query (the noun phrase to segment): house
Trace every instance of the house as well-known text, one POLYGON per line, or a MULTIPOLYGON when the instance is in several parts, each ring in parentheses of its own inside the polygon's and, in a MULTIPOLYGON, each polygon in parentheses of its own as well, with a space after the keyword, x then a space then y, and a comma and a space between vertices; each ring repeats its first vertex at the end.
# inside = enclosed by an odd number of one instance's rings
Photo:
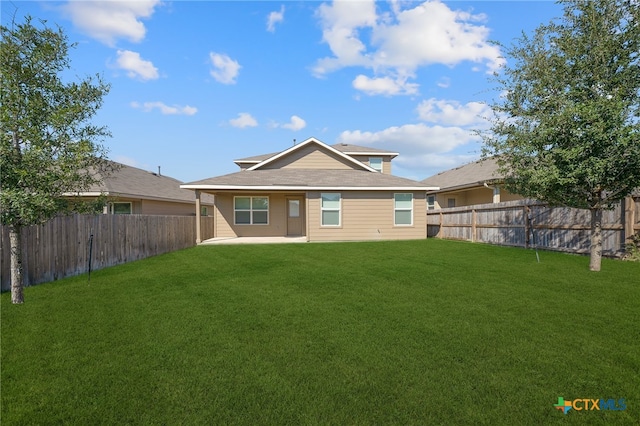
POLYGON ((503 180, 498 171, 498 165, 495 158, 486 158, 459 167, 442 172, 421 181, 421 185, 437 187, 440 189, 427 191, 427 204, 429 210, 450 207, 454 207, 479 204, 496 203, 522 199, 523 197, 509 192, 501 186, 503 180))
MULTIPOLYGON (((193 192, 180 188, 181 181, 153 172, 147 171, 120 163, 111 162, 114 166, 114 172, 104 177, 97 175, 101 183, 93 186, 87 191, 74 195, 86 199, 96 199, 101 196, 106 196, 107 201, 102 212, 108 214, 178 215, 194 216, 196 201, 193 192)), ((213 197, 207 197, 200 200, 202 215, 210 215, 209 210, 213 204, 213 197)))
POLYGON ((215 237, 249 237, 304 236, 309 241, 334 241, 426 238, 426 191, 437 189, 409 179, 393 176, 391 172, 391 162, 399 153, 347 144, 328 145, 315 138, 310 138, 281 152, 235 160, 241 171, 185 184, 181 188, 195 190, 197 201, 205 194, 215 195, 213 210, 215 237))

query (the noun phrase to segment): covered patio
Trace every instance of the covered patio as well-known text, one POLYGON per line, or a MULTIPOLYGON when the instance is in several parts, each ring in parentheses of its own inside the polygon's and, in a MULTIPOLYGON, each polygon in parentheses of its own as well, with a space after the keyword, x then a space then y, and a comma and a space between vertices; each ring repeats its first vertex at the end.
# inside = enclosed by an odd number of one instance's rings
POLYGON ((216 237, 203 241, 198 245, 218 245, 241 244, 276 244, 299 243, 307 243, 307 236, 301 236, 292 237, 284 236, 278 236, 276 237, 216 237))

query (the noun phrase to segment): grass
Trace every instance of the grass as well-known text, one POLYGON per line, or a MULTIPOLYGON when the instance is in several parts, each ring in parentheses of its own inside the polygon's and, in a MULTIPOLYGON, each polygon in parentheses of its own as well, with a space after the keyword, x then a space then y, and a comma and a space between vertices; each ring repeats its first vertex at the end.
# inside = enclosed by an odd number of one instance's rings
POLYGON ((407 242, 348 243, 236 246, 202 246, 94 272, 90 282, 80 276, 26 289, 24 306, 11 306, 9 294, 2 294, 1 420, 3 424, 500 424, 638 424, 640 416, 640 264, 604 259, 601 273, 589 273, 586 257, 544 252, 538 264, 532 251, 450 241, 427 240, 407 242), (559 398, 626 399, 625 411, 570 411, 566 416, 552 407, 559 398))

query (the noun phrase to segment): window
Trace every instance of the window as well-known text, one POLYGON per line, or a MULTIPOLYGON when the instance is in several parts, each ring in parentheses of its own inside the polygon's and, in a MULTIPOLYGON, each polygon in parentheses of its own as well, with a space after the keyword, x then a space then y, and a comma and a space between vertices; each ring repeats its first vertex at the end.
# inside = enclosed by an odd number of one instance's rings
POLYGON ((132 214, 132 203, 130 202, 114 202, 116 203, 111 203, 110 213, 113 214, 132 214))
POLYGON ((288 216, 291 218, 296 218, 300 217, 300 200, 295 199, 290 199, 289 201, 288 199, 289 211, 288 216))
POLYGON ((448 198, 447 201, 447 206, 451 208, 456 206, 456 199, 454 198, 448 198))
POLYGON ((234 207, 235 225, 268 225, 268 213, 269 201, 268 197, 234 197, 234 207))
POLYGON ((427 209, 430 210, 434 210, 435 208, 435 198, 437 198, 433 195, 431 195, 427 197, 427 209))
POLYGON ((341 206, 341 193, 321 193, 321 226, 340 226, 341 206))
POLYGON ((201 216, 208 216, 208 208, 205 206, 201 206, 201 216))
POLYGON ((383 159, 380 157, 370 157, 369 159, 369 163, 370 167, 382 173, 383 169, 383 159))
POLYGON ((394 225, 398 226, 399 225, 401 226, 412 225, 413 209, 413 193, 395 193, 394 196, 394 225))

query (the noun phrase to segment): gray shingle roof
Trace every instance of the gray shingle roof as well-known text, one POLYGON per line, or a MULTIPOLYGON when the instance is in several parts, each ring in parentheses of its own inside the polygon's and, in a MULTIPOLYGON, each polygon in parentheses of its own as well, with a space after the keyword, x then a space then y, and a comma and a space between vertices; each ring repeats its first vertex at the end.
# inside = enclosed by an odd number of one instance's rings
MULTIPOLYGON (((343 153, 376 153, 382 155, 390 155, 394 156, 398 155, 398 153, 367 147, 357 145, 338 143, 339 144, 329 145, 333 148, 343 153)), ((282 151, 273 153, 263 154, 234 160, 235 163, 256 163, 261 162, 270 158, 278 154, 282 151)))
POLYGON ((374 148, 356 145, 341 143, 331 145, 331 147, 344 153, 376 153, 382 155, 388 155, 397 156, 399 153, 374 148))
POLYGON ((502 178, 498 173, 498 165, 495 158, 489 158, 484 160, 479 160, 475 162, 442 172, 421 181, 423 185, 440 187, 440 191, 442 191, 481 185, 485 182, 502 178))
MULTIPOLYGON (((102 184, 93 186, 88 192, 101 192, 111 196, 132 197, 143 199, 151 199, 178 202, 184 202, 195 203, 195 197, 193 191, 182 189, 180 187, 181 181, 168 176, 160 175, 123 164, 112 162, 119 168, 110 175, 103 178, 100 174, 96 176, 102 180, 102 184)), ((213 201, 207 198, 207 202, 213 201)))
POLYGON ((426 186, 414 180, 363 170, 335 170, 313 169, 260 169, 251 171, 247 170, 193 182, 183 185, 183 187, 195 187, 215 189, 232 189, 230 187, 260 187, 260 189, 267 189, 264 187, 311 188, 364 188, 414 188, 418 190, 428 190, 426 186))

